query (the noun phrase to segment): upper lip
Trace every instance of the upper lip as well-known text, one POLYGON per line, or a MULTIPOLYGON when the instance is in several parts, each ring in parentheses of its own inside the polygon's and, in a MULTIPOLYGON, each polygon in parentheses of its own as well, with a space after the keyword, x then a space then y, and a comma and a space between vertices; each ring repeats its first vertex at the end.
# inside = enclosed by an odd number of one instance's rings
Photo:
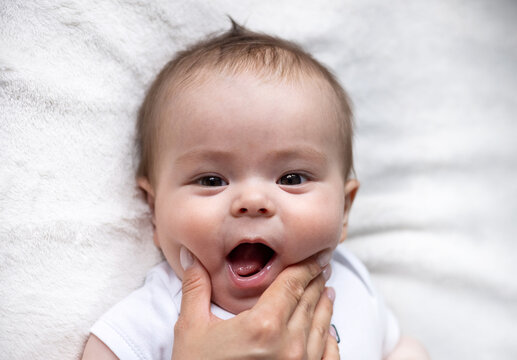
POLYGON ((235 243, 233 245, 229 250, 227 254, 227 256, 238 246, 245 243, 249 243, 253 244, 253 243, 266 245, 267 246, 271 248, 276 254, 277 252, 276 245, 271 243, 273 242, 267 240, 262 237, 258 236, 246 236, 244 237, 243 237, 235 243))

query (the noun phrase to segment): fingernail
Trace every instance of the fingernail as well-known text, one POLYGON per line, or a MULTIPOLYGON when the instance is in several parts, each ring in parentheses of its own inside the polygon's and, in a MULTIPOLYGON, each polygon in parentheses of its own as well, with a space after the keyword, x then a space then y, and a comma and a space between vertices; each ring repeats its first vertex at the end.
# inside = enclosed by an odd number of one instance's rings
POLYGON ((329 332, 331 336, 335 338, 338 343, 339 343, 339 341, 337 333, 335 328, 334 325, 331 324, 329 328, 329 332))
POLYGON ((326 290, 326 294, 329 299, 330 299, 333 304, 336 296, 335 291, 332 287, 328 287, 326 290))
POLYGON ((194 259, 192 253, 187 249, 183 246, 180 249, 180 263, 183 269, 183 270, 187 270, 194 263, 194 259))
POLYGON ((322 275, 324 278, 326 282, 330 277, 332 272, 331 266, 330 265, 326 265, 322 272, 322 275))
POLYGON ((329 328, 329 332, 331 336, 333 336, 337 341, 337 335, 333 326, 330 326, 329 328))
POLYGON ((322 268, 330 262, 332 256, 332 252, 331 250, 327 250, 322 253, 318 255, 317 260, 318 263, 322 268))

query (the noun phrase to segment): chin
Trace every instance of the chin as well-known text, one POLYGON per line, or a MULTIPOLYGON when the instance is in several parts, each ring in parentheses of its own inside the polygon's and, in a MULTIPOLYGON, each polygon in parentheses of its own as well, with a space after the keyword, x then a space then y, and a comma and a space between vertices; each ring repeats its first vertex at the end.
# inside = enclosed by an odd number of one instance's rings
POLYGON ((216 298, 212 299, 213 303, 214 303, 223 309, 231 313, 236 315, 244 311, 251 309, 258 301, 259 297, 254 297, 242 299, 235 299, 233 298, 226 301, 218 301, 216 298))

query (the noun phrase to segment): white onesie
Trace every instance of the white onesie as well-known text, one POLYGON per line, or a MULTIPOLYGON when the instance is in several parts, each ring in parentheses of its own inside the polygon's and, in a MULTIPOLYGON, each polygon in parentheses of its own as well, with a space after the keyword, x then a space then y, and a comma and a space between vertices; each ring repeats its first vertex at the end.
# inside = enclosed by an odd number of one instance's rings
MULTIPOLYGON (((91 327, 91 332, 101 340, 122 360, 170 360, 174 338, 174 325, 178 317, 182 297, 181 282, 165 260, 150 270, 146 277, 145 284, 110 309, 91 327)), ((332 263, 332 275, 326 285, 335 288, 336 296, 332 321, 340 339, 339 346, 341 359, 366 360, 381 360, 393 350, 399 339, 399 328, 396 320, 372 285, 369 274, 363 264, 341 245, 334 253, 332 263)), ((230 319, 233 315, 213 304, 211 312, 223 319, 230 319)))

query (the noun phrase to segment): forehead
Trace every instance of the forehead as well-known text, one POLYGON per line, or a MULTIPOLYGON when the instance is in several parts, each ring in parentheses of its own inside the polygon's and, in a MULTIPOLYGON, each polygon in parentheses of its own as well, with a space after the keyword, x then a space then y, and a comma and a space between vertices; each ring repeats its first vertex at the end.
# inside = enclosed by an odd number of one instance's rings
POLYGON ((165 99, 160 110, 160 118, 154 148, 153 162, 158 173, 178 158, 190 152, 208 152, 231 153, 250 163, 246 156, 253 154, 255 163, 273 159, 269 154, 278 153, 294 153, 303 148, 318 151, 346 176, 346 158, 343 139, 337 107, 329 85, 321 80, 309 78, 295 81, 280 81, 276 79, 265 79, 255 74, 244 73, 235 75, 216 72, 192 81, 185 86, 176 86, 165 99))
POLYGON ((198 141, 202 141, 218 132, 224 133, 227 141, 237 140, 236 136, 243 136, 253 132, 259 134, 287 131, 293 134, 288 137, 304 139, 317 136, 324 137, 325 141, 335 140, 339 142, 339 118, 335 96, 329 84, 321 78, 308 76, 288 79, 264 78, 256 74, 248 72, 233 74, 218 71, 204 71, 178 86, 173 86, 164 104, 164 110, 162 114, 162 134, 167 136, 161 140, 174 139, 178 145, 194 137, 198 141))

